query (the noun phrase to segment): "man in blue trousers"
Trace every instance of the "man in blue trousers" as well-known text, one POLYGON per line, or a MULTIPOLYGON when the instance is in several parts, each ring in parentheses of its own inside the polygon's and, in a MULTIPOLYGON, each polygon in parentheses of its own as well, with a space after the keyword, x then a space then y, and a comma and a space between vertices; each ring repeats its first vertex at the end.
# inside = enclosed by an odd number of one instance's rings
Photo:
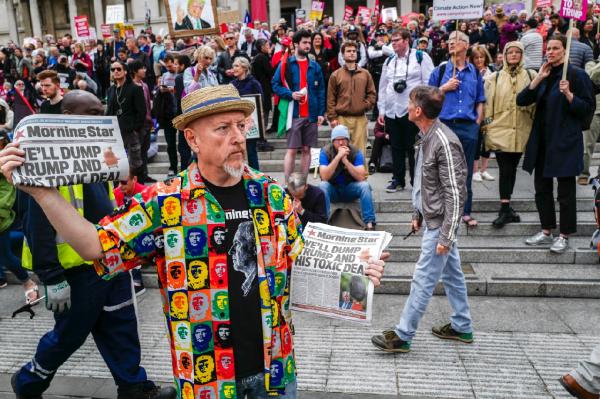
MULTIPOLYGON (((98 276, 90 262, 86 262, 67 244, 62 241, 35 200, 25 193, 21 193, 20 206, 23 212, 24 235, 23 266, 33 270, 39 277, 45 288, 46 307, 54 312, 55 327, 40 339, 36 352, 32 359, 13 375, 11 382, 17 399, 38 399, 49 386, 56 372, 85 341, 90 332, 117 385, 119 399, 175 399, 178 393, 172 387, 161 389, 148 379, 144 368, 140 366, 141 352, 133 301, 131 275, 124 273, 109 281, 104 281, 98 276)), ((59 187, 60 194, 87 219, 95 223, 114 210, 112 187, 100 183, 59 187)), ((103 106, 95 96, 87 92, 76 90, 68 93, 62 101, 62 113, 78 115, 103 115, 103 106)))

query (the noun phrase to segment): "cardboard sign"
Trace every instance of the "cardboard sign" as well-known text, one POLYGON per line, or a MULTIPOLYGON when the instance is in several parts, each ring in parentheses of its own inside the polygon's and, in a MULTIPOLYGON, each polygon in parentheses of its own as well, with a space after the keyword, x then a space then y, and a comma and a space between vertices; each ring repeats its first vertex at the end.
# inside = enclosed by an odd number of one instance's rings
POLYGON ((314 21, 317 20, 321 20, 324 10, 324 2, 322 1, 318 1, 314 0, 316 1, 312 1, 310 17, 310 20, 314 21))
POLYGON ((85 15, 81 16, 75 16, 74 18, 74 22, 76 33, 78 39, 88 39, 90 36, 89 24, 88 17, 85 15))
POLYGON ((437 21, 446 20, 459 19, 463 20, 470 19, 477 19, 482 17, 483 14, 484 0, 433 0, 433 14, 432 19, 437 21))
POLYGON ((241 19, 239 10, 228 10, 230 11, 219 10, 218 12, 218 16, 219 22, 224 23, 236 23, 240 22, 241 19))
POLYGON ((116 116, 88 116, 35 114, 22 119, 16 127, 14 140, 25 153, 25 163, 14 170, 12 176, 15 183, 39 187, 54 187, 79 184, 123 180, 128 176, 128 161, 116 116))
POLYGON ((392 21, 396 21, 398 17, 397 11, 397 7, 388 7, 390 8, 386 8, 382 9, 381 16, 382 22, 387 22, 391 17, 392 21))
POLYGON ((372 10, 364 6, 359 6, 358 8, 357 15, 363 23, 368 24, 369 22, 372 10))
POLYGON ((552 6, 552 0, 537 0, 536 3, 536 8, 539 7, 548 7, 552 6))
POLYGON ((348 20, 353 16, 354 12, 353 8, 350 6, 346 5, 345 7, 344 16, 344 20, 348 20))
POLYGON ((583 21, 586 19, 587 0, 562 0, 561 3, 559 15, 564 18, 572 18, 583 21))
POLYGON ((110 38, 112 35, 111 29, 111 25, 109 24, 101 24, 101 29, 102 37, 105 39, 110 38))
POLYGON ((105 22, 108 24, 125 23, 125 9, 123 4, 118 5, 106 5, 106 18, 105 22))

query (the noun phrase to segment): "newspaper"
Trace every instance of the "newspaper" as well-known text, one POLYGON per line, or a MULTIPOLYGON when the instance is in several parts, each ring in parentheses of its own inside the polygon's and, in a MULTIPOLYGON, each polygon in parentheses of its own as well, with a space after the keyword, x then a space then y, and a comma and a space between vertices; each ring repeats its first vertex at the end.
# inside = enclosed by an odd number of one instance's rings
POLYGON ((14 130, 13 141, 19 143, 21 149, 25 151, 25 163, 13 171, 14 184, 43 187, 54 187, 78 184, 123 180, 127 178, 129 171, 128 162, 116 116, 84 116, 36 114, 22 119, 14 130))
POLYGON ((366 231, 341 228, 318 223, 308 223, 303 232, 304 248, 297 258, 292 269, 291 290, 291 309, 315 313, 330 317, 370 324, 372 317, 374 284, 364 275, 368 259, 372 257, 378 259, 391 240, 393 235, 382 231, 366 231))

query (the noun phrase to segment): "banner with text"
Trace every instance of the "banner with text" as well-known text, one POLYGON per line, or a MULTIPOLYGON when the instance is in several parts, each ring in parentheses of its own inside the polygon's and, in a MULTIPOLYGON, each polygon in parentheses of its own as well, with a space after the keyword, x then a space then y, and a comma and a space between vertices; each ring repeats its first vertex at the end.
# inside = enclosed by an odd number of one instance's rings
POLYGON ((370 258, 378 259, 391 240, 391 234, 381 231, 369 231, 346 229, 318 223, 308 223, 303 232, 304 248, 296 260, 292 269, 291 288, 291 310, 310 312, 334 318, 357 321, 368 325, 372 318, 374 285, 364 273, 370 258))
POLYGON ((13 141, 20 144, 20 148, 25 152, 25 162, 12 173, 15 184, 43 187, 54 187, 77 184, 124 180, 129 175, 128 162, 116 116, 88 116, 36 114, 22 119, 14 130, 15 134, 13 141))
POLYGON ((541 7, 548 7, 552 6, 552 0, 537 0, 536 3, 536 8, 541 7))
POLYGON ((391 19, 392 21, 396 21, 398 18, 397 8, 395 7, 390 7, 386 8, 383 8, 381 12, 381 19, 383 23, 384 23, 391 19))
POLYGON ((582 21, 586 19, 587 4, 587 0, 562 0, 561 2, 559 15, 564 18, 573 18, 582 21))
POLYGON ((436 21, 459 19, 463 20, 470 19, 477 19, 482 17, 483 14, 484 0, 433 0, 433 14, 432 19, 436 21))
POLYGON ((344 20, 347 21, 353 16, 354 12, 353 8, 350 6, 346 5, 345 7, 344 14, 344 20))
POLYGON ((75 16, 74 18, 74 22, 76 33, 78 39, 87 39, 90 37, 89 24, 88 17, 85 15, 81 16, 75 16))

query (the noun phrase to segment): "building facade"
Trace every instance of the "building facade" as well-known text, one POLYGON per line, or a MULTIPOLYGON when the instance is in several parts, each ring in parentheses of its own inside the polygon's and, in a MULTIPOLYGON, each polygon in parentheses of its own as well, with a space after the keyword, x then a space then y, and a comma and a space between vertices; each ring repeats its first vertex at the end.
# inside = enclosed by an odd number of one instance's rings
MULTIPOLYGON (((87 15, 91 26, 99 32, 99 27, 104 21, 104 15, 107 5, 124 4, 127 21, 135 26, 137 33, 144 26, 146 14, 150 13, 151 22, 154 32, 168 32, 166 19, 165 0, 0 0, 0 13, 0 43, 5 43, 9 38, 21 44, 26 37, 42 37, 48 33, 58 38, 68 32, 75 36, 73 18, 80 15, 87 15)), ((272 25, 282 17, 289 21, 298 7, 310 11, 312 0, 268 0, 269 21, 272 25)), ((375 0, 325 0, 325 14, 332 16, 337 24, 342 21, 345 5, 351 5, 355 10, 360 6, 374 7, 375 0)), ((432 4, 432 0, 380 0, 381 7, 397 7, 400 15, 415 11, 424 12, 432 4)), ((225 10, 239 10, 242 19, 246 9, 250 9, 250 0, 217 0, 218 7, 225 10)), ((526 9, 531 10, 533 0, 525 0, 526 9)), ((502 2, 493 0, 485 3, 502 2)), ((555 4, 561 0, 554 0, 555 4)))

